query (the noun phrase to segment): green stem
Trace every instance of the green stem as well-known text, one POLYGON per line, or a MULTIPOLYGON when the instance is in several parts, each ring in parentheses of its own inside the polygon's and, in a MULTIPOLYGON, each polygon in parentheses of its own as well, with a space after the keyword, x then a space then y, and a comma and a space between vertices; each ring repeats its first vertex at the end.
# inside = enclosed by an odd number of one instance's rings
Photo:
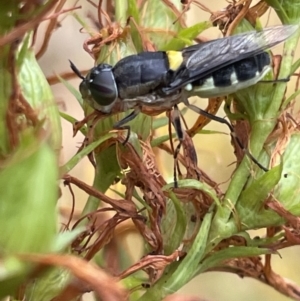
POLYGON ((290 22, 289 18, 285 10, 282 6, 282 1, 280 0, 266 0, 267 4, 271 6, 276 12, 278 16, 284 25, 285 24, 289 24, 290 22))
MULTIPOLYGON (((120 168, 118 163, 116 150, 116 146, 112 146, 103 150, 99 153, 95 155, 96 161, 96 167, 94 180, 93 187, 101 192, 105 193, 106 191, 114 181, 116 177, 120 174, 120 168)), ((101 200, 98 199, 92 196, 91 195, 88 199, 86 204, 83 210, 82 215, 92 212, 98 209, 101 200)))
MULTIPOLYGON (((284 53, 281 64, 280 72, 278 78, 288 78, 290 75, 294 57, 294 53, 297 46, 300 35, 299 29, 296 34, 290 39, 285 43, 283 53, 284 53)), ((282 83, 281 84, 277 84, 273 95, 273 100, 270 104, 266 112, 266 117, 270 116, 274 116, 278 110, 278 109, 282 104, 283 95, 285 94, 286 84, 282 83)), ((282 110, 281 111, 285 109, 285 107, 280 109, 282 110)))
POLYGON ((127 11, 127 1, 125 0, 116 0, 114 1, 115 5, 115 20, 120 23, 122 24, 126 22, 127 15, 126 17, 127 11))
POLYGON ((0 87, 1 85, 0 94, 0 154, 2 158, 7 157, 10 152, 9 134, 7 126, 6 117, 8 104, 9 102, 9 98, 12 93, 12 76, 9 70, 8 61, 9 45, 5 45, 7 46, 1 47, 0 60, 0 87))
POLYGON ((145 293, 138 301, 155 300, 162 300, 166 296, 173 292, 177 291, 194 277, 196 272, 198 268, 199 263, 204 257, 206 253, 206 247, 208 235, 210 229, 214 205, 213 205, 205 216, 202 223, 199 231, 192 245, 187 254, 184 258, 180 263, 177 262, 173 263, 171 267, 156 284, 145 293))
MULTIPOLYGON (((230 236, 235 233, 237 229, 227 224, 232 214, 232 210, 235 206, 241 193, 247 182, 251 169, 249 158, 245 156, 233 176, 224 198, 223 206, 218 208, 212 224, 212 230, 209 239, 214 244, 223 239, 230 236)), ((281 113, 281 106, 286 87, 285 83, 278 83, 275 88, 272 97, 272 101, 264 113, 264 117, 263 120, 256 119, 252 126, 250 141, 250 151, 255 158, 258 158, 261 151, 267 138, 273 130, 276 123, 276 119, 281 113)), ((286 42, 279 76, 281 78, 285 78, 289 76, 293 60, 293 53, 297 44, 299 33, 298 36, 293 38, 286 42)))

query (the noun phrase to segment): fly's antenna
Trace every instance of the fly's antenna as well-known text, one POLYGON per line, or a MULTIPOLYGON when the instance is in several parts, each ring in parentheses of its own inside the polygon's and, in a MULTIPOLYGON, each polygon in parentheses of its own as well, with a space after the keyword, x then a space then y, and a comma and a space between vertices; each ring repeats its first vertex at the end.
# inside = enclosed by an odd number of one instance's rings
POLYGON ((69 60, 70 64, 70 66, 72 70, 77 76, 83 80, 85 79, 85 78, 74 64, 71 60, 69 60))

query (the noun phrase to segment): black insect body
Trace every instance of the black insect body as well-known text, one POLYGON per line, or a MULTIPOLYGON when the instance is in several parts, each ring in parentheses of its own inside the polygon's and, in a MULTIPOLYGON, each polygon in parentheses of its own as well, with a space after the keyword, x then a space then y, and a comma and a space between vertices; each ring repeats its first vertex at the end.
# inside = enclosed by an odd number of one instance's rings
MULTIPOLYGON (((271 62, 269 54, 264 52, 255 56, 241 60, 219 69, 213 72, 207 76, 193 81, 185 86, 186 91, 190 92, 191 96, 196 95, 203 97, 213 97, 225 95, 233 93, 244 88, 246 88, 255 84, 263 78, 271 69, 271 62)), ((167 92, 168 88, 162 89, 167 92)))
POLYGON ((252 31, 187 47, 181 51, 153 52, 146 52, 126 57, 122 59, 113 67, 107 64, 101 64, 93 68, 85 78, 81 75, 72 63, 71 66, 75 73, 83 79, 79 89, 84 96, 90 96, 92 107, 104 113, 110 113, 114 103, 118 100, 124 103, 124 108, 132 108, 138 104, 154 106, 164 98, 167 102, 167 96, 176 94, 182 90, 187 92, 187 96, 197 95, 203 97, 225 95, 257 83, 270 69, 270 56, 264 51, 284 41, 299 28, 295 25, 269 27, 260 32, 252 31), (155 97, 151 96, 154 92, 155 97))
POLYGON ((155 100, 151 100, 147 101, 144 96, 150 96, 153 92, 157 92, 168 85, 171 81, 172 73, 174 73, 171 69, 166 52, 144 52, 139 54, 126 57, 118 62, 114 67, 107 64, 101 64, 91 69, 86 78, 82 77, 76 68, 71 62, 71 66, 75 73, 80 76, 83 80, 80 86, 80 90, 83 97, 93 108, 104 113, 110 113, 117 100, 121 100, 124 104, 122 110, 125 111, 135 106, 134 100, 146 103, 156 105, 155 100))
POLYGON ((166 52, 144 52, 137 55, 134 55, 124 58, 120 64, 116 64, 112 69, 118 89, 118 94, 121 99, 128 99, 143 95, 149 94, 166 86, 170 83, 172 77, 171 74, 173 73, 170 66, 166 52))
MULTIPOLYGON (((292 35, 299 27, 295 25, 269 27, 259 32, 252 31, 187 47, 179 51, 171 51, 145 52, 127 57, 121 60, 113 67, 106 64, 101 64, 91 69, 87 76, 83 77, 72 62, 70 67, 82 79, 80 90, 83 97, 93 108, 103 113, 110 114, 134 109, 134 111, 116 124, 114 128, 124 128, 126 123, 136 117, 140 111, 154 115, 173 108, 177 109, 177 104, 182 102, 192 110, 216 121, 224 123, 233 131, 231 124, 224 119, 208 113, 187 101, 190 96, 211 97, 226 95, 255 84, 259 81, 271 70, 270 57, 266 50, 282 42, 292 35)), ((183 140, 183 134, 181 129, 180 122, 175 122, 176 130, 179 140, 183 140)), ((251 155, 247 153, 253 161, 263 168, 251 155)), ((178 112, 174 117, 179 118, 178 112)))

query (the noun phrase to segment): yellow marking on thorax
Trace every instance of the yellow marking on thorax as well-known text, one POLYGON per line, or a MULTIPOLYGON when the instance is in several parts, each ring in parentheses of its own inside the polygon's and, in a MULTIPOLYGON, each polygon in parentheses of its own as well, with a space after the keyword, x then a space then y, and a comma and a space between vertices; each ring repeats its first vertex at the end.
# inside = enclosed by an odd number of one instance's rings
POLYGON ((169 64, 169 68, 174 71, 175 71, 179 68, 182 63, 183 60, 182 53, 181 51, 166 51, 167 56, 168 58, 169 64))

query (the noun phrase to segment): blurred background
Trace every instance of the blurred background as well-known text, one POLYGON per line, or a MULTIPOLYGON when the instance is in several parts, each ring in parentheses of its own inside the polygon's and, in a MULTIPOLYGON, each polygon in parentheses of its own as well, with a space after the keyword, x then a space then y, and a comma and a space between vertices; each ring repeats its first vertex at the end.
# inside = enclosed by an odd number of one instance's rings
MULTIPOLYGON (((242 279, 235 275, 213 272, 200 275, 183 288, 180 293, 186 296, 197 296, 210 301, 259 300, 285 301, 290 299, 253 279, 242 279)), ((93 67, 94 60, 84 51, 82 47, 84 40, 88 38, 88 34, 80 32, 81 26, 72 15, 64 15, 60 26, 53 34, 46 52, 39 62, 46 76, 52 76, 63 72, 70 71, 68 59, 71 59, 80 70, 85 70, 93 67)), ((223 183, 221 187, 226 190, 226 183, 230 177, 233 170, 235 158, 226 126, 212 122, 205 129, 215 130, 223 133, 206 135, 204 134, 196 135, 193 139, 198 155, 199 166, 218 183, 223 183)), ((272 255, 272 264, 274 271, 300 284, 300 271, 295 264, 300 254, 299 246, 281 251, 278 256, 272 255)), ((80 121, 83 117, 83 112, 73 95, 61 84, 52 85, 53 91, 60 109, 66 112, 80 121)), ((70 124, 62 120, 63 130, 63 147, 61 151, 61 165, 75 154, 83 139, 80 133, 73 137, 72 128, 70 124)), ((87 183, 92 184, 94 169, 88 160, 84 159, 71 173, 87 183)), ((190 10, 187 14, 187 24, 191 25, 209 19, 210 15, 192 5, 190 10)), ((132 250, 132 256, 137 259, 142 255, 138 251, 137 244, 142 251, 142 243, 137 235, 131 233, 124 238, 127 247, 132 250)), ((161 160, 160 170, 172 181, 172 173, 173 159, 169 156, 161 160)), ((206 1, 202 2, 214 12, 228 6, 228 1, 218 0, 206 1)), ((96 13, 95 8, 85 1, 81 0, 76 4, 82 6, 82 10, 76 10, 81 17, 86 18, 88 12, 96 13)), ((71 207, 71 197, 68 190, 62 186, 62 196, 59 204, 64 208, 71 207)), ((262 20, 262 24, 270 26, 280 24, 275 14, 268 12, 262 20)), ((80 210, 88 196, 81 191, 76 190, 76 205, 80 210)), ((211 28, 202 34, 209 39, 222 37, 220 31, 216 28, 211 28)), ((188 111, 186 119, 190 127, 198 116, 188 111)), ((38 37, 37 50, 39 47, 43 31, 48 24, 44 23, 40 28, 38 37)), ((201 108, 205 108, 207 104, 207 99, 194 99, 201 108)), ((76 79, 69 81, 73 86, 78 88, 80 80, 76 79)), ((71 8, 76 1, 68 0, 65 8, 71 8)), ((276 47, 274 53, 281 54, 281 47, 276 47)), ((220 109, 219 116, 225 116, 224 112, 220 109)), ((91 296, 86 296, 86 300, 92 300, 91 296)), ((290 83, 291 89, 295 86, 290 83)))

